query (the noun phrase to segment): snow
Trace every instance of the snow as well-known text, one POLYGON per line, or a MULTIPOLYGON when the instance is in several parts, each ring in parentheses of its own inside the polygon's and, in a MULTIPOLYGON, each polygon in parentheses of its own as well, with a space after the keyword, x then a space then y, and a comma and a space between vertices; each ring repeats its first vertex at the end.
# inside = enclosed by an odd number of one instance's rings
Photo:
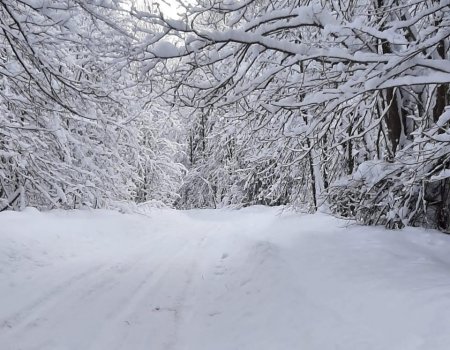
POLYGON ((163 58, 165 58, 176 57, 179 53, 177 47, 173 44, 167 41, 160 41, 155 44, 153 48, 151 48, 151 52, 156 56, 163 58))
POLYGON ((396 172, 401 168, 401 164, 395 164, 391 163, 381 160, 372 160, 370 161, 366 161, 360 164, 355 172, 351 178, 356 181, 363 181, 370 186, 374 185, 383 179, 396 172))
POLYGON ((152 210, 148 215, 126 214, 103 210, 53 211, 41 213, 29 208, 23 212, 0 212, 0 348, 6 350, 26 349, 65 350, 105 349, 254 350, 272 349, 417 350, 421 349, 446 350, 450 343, 450 281, 450 237, 431 231, 410 228, 400 231, 386 231, 381 228, 355 226, 324 214, 304 215, 282 212, 278 208, 253 207, 241 210, 203 210, 179 211, 164 209, 152 210))
POLYGON ((450 177, 450 169, 442 169, 438 175, 431 176, 430 181, 431 182, 437 181, 441 181, 442 180, 450 177))

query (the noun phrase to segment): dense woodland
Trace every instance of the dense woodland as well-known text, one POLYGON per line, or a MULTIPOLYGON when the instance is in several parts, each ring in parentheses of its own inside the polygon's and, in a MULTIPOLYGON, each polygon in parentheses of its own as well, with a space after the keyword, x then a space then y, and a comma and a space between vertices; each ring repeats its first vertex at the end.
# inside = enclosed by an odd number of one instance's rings
POLYGON ((380 224, 394 229, 412 224, 450 231, 450 62, 449 58, 450 0, 199 0, 178 3, 180 14, 176 19, 163 12, 157 2, 110 0, 0 0, 0 210, 18 210, 30 205, 40 208, 116 207, 129 202, 192 208, 254 205, 282 205, 313 212, 321 209, 367 224, 380 224))

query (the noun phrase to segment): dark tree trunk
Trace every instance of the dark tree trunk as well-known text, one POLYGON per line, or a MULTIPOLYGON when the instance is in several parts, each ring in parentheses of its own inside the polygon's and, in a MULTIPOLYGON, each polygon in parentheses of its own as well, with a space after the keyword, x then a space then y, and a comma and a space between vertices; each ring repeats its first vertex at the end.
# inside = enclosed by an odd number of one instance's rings
POLYGON ((450 183, 449 179, 444 179, 441 184, 441 201, 438 206, 436 221, 437 219, 437 228, 450 234, 450 183))
POLYGON ((391 144, 392 149, 392 153, 394 156, 397 150, 402 133, 403 129, 401 112, 399 106, 397 95, 392 87, 386 90, 386 104, 389 105, 386 117, 386 122, 388 133, 389 140, 391 144))
MULTIPOLYGON (((389 106, 386 115, 386 122, 388 137, 391 145, 392 151, 392 156, 395 156, 401 137, 403 130, 402 117, 402 111, 400 102, 397 96, 396 90, 393 88, 389 88, 385 90, 385 98, 384 105, 389 106)), ((387 41, 381 42, 381 49, 383 54, 388 54, 392 53, 392 49, 390 45, 387 41)), ((387 0, 377 0, 378 9, 383 8, 386 4, 387 0)))

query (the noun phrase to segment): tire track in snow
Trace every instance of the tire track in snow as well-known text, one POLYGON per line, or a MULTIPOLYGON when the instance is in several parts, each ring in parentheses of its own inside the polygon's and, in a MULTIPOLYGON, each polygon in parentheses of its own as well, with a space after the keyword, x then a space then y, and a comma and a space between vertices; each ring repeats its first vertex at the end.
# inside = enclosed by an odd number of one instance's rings
POLYGON ((105 348, 110 349, 137 349, 173 349, 176 343, 180 313, 184 303, 188 287, 195 269, 195 261, 200 254, 197 250, 193 255, 193 246, 200 246, 204 238, 199 241, 195 240, 187 242, 180 247, 178 251, 170 256, 156 256, 142 261, 142 266, 121 282, 127 287, 117 299, 115 304, 117 308, 109 311, 107 315, 108 323, 95 337, 89 347, 91 349, 105 348), (159 336, 150 338, 147 334, 155 334, 159 336))
POLYGON ((173 330, 169 342, 165 345, 164 350, 172 350, 176 349, 179 342, 179 334, 183 320, 186 315, 188 306, 186 302, 191 291, 194 287, 194 278, 195 272, 199 276, 199 262, 204 255, 204 248, 207 242, 208 229, 206 232, 201 237, 195 247, 195 254, 192 254, 186 269, 185 270, 186 278, 184 283, 179 290, 181 291, 175 299, 175 306, 173 310, 173 330))
POLYGON ((48 305, 57 301, 59 296, 63 294, 68 290, 74 287, 75 285, 83 283, 86 279, 95 275, 104 268, 104 264, 99 264, 73 276, 61 283, 51 288, 46 292, 38 297, 31 303, 20 310, 0 320, 0 333, 7 331, 14 331, 19 327, 32 319, 35 314, 39 313, 39 311, 45 309, 48 305))
MULTIPOLYGON (((93 312, 89 306, 94 304, 89 302, 89 298, 93 298, 98 303, 107 291, 113 290, 120 282, 120 276, 126 275, 136 267, 140 265, 145 256, 142 252, 139 256, 133 249, 132 254, 119 255, 119 260, 107 263, 103 261, 67 279, 48 290, 25 307, 0 320, 0 335, 7 332, 9 337, 19 343, 24 335, 43 327, 52 329, 51 325, 57 327, 68 322, 67 320, 81 312, 93 312)), ((76 264, 69 264, 59 267, 55 277, 63 272, 77 268, 76 264)), ((48 349, 51 345, 47 342, 43 342, 42 349, 48 349)), ((110 260, 111 257, 102 257, 102 260, 110 260)), ((56 274, 53 269, 50 274, 56 274)))

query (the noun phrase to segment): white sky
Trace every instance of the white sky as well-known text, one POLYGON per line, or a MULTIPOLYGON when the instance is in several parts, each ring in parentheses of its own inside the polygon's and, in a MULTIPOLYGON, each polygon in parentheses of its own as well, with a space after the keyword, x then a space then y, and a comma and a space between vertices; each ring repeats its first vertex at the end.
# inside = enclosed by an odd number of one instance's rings
POLYGON ((173 1, 168 2, 166 3, 161 1, 160 4, 160 6, 164 13, 165 14, 171 17, 176 17, 177 9, 177 8, 173 1))
POLYGON ((177 2, 174 0, 146 0, 152 2, 159 5, 164 14, 173 18, 177 18, 177 7, 178 9, 177 2))

